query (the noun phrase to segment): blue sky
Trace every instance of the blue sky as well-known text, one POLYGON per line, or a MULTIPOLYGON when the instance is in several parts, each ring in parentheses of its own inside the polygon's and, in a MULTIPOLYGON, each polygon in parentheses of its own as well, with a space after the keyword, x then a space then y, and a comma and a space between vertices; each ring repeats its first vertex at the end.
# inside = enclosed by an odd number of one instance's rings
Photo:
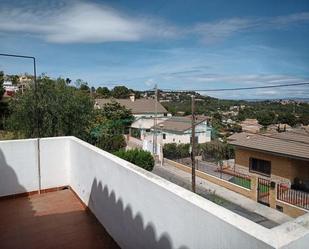
MULTIPOLYGON (((45 73, 53 77, 68 77, 74 80, 81 78, 96 87, 123 84, 131 88, 140 90, 152 88, 157 82, 159 88, 178 89, 199 89, 241 87, 304 82, 309 80, 309 1, 296 0, 263 0, 257 1, 249 0, 227 1, 219 0, 213 1, 201 0, 197 1, 173 0, 140 1, 134 0, 86 1, 2 0, 0 4, 0 52, 32 55, 37 57, 38 73, 45 73)), ((299 86, 290 88, 263 89, 243 92, 227 92, 209 93, 209 95, 224 98, 262 98, 309 97, 309 86, 299 86)), ((0 58, 0 69, 8 73, 31 72, 31 64, 25 60, 0 58)))

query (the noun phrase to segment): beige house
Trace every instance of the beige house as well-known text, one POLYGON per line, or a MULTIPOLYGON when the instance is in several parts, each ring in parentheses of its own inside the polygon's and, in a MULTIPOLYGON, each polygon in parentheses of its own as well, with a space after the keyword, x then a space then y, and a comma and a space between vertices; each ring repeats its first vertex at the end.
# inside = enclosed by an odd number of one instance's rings
POLYGON ((304 184, 309 184, 309 134, 304 133, 286 132, 281 133, 265 134, 259 134, 241 133, 235 134, 229 137, 230 144, 235 145, 235 164, 241 167, 245 167, 249 171, 270 179, 279 183, 286 183, 291 186, 298 177, 304 184))

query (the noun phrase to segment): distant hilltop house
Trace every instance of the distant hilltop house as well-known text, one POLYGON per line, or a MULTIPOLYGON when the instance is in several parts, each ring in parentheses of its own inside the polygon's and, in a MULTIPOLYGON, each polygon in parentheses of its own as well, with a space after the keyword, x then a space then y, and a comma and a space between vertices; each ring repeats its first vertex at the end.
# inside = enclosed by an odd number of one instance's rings
POLYGON ((10 75, 11 76, 6 75, 5 78, 5 82, 4 80, 3 86, 5 90, 5 92, 4 96, 8 97, 12 97, 16 92, 21 91, 23 94, 24 90, 29 89, 30 86, 33 81, 33 77, 32 76, 24 75, 19 76, 15 75, 14 76, 10 75))
POLYGON ((240 123, 241 128, 242 126, 242 131, 247 132, 254 133, 258 133, 263 126, 258 123, 257 119, 246 119, 240 123))
POLYGON ((12 81, 4 81, 3 86, 5 90, 4 96, 12 96, 19 90, 18 86, 14 85, 13 85, 12 81))
POLYGON ((30 86, 33 81, 33 77, 31 76, 25 75, 21 75, 19 78, 18 88, 23 92, 25 91, 23 90, 29 89, 30 86))

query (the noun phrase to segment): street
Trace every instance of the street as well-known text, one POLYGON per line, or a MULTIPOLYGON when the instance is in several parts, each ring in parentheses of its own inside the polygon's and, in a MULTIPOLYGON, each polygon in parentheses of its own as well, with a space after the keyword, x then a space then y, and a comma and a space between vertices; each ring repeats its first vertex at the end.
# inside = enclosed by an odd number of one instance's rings
MULTIPOLYGON (((278 225, 277 223, 273 221, 268 219, 261 215, 250 211, 242 207, 223 198, 215 194, 215 192, 208 189, 204 187, 201 180, 197 178, 196 181, 196 193, 201 196, 229 210, 255 222, 267 228, 272 228, 278 225)), ((173 173, 166 165, 162 166, 156 164, 152 172, 157 175, 178 185, 191 191, 191 174, 185 173, 188 175, 181 175, 173 173)))

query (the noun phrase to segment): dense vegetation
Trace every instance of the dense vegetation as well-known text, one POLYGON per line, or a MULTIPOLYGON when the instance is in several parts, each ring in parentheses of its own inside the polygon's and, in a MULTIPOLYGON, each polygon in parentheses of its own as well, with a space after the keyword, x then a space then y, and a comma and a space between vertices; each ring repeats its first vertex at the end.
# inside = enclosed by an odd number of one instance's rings
MULTIPOLYGON (((70 80, 60 78, 55 80, 43 75, 37 79, 38 88, 36 93, 33 83, 24 93, 19 92, 7 102, 0 101, 1 119, 2 123, 1 132, 2 138, 27 138, 57 136, 76 136, 97 146, 107 151, 113 152, 125 147, 124 130, 133 120, 133 116, 129 110, 115 102, 105 105, 103 109, 94 110, 94 101, 90 93, 87 83, 80 80, 75 86, 70 85, 70 80)), ((0 91, 2 88, 3 78, 0 73, 0 91)))
MULTIPOLYGON (((206 143, 197 145, 197 155, 201 155, 204 160, 210 160, 219 161, 234 158, 234 147, 224 142, 221 142, 217 140, 206 143)), ((163 150, 164 157, 168 158, 169 159, 179 159, 186 158, 190 157, 190 144, 180 144, 170 143, 164 145, 163 150)))
POLYGON ((151 154, 150 152, 145 151, 138 149, 133 149, 131 150, 126 151, 124 150, 118 150, 120 151, 113 153, 117 156, 134 164, 141 167, 142 168, 151 172, 154 166, 154 159, 151 154))
POLYGON ((217 141, 212 141, 208 143, 202 144, 199 146, 199 150, 201 155, 204 160, 211 159, 218 161, 234 158, 234 148, 232 145, 218 141, 216 140, 217 141))
POLYGON ((91 142, 97 146, 107 151, 111 152, 115 152, 121 148, 125 148, 126 144, 125 139, 123 135, 127 132, 125 130, 133 121, 133 117, 130 110, 128 110, 117 102, 113 102, 105 104, 103 108, 98 110, 94 110, 94 119, 92 120, 90 128, 91 142))
POLYGON ((10 130, 20 134, 26 138, 36 137, 63 136, 73 135, 81 138, 87 140, 88 135, 86 131, 86 128, 92 118, 93 106, 93 102, 87 95, 73 87, 67 85, 65 81, 62 79, 53 80, 45 76, 38 78, 38 85, 37 94, 32 84, 29 90, 24 92, 24 94, 18 93, 14 96, 9 103, 9 110, 11 114, 7 121, 7 128, 10 130))
MULTIPOLYGON (((255 101, 233 100, 218 99, 207 96, 203 96, 195 93, 197 101, 196 102, 196 114, 207 115, 214 117, 218 121, 215 125, 221 125, 221 117, 222 113, 230 111, 230 106, 246 106, 242 109, 241 109, 236 117, 231 117, 236 121, 242 121, 248 118, 256 118, 262 126, 279 123, 286 123, 292 126, 299 124, 308 125, 309 123, 309 103, 287 103, 283 104, 278 101, 255 101)), ((172 100, 169 102, 163 102, 164 107, 170 112, 175 115, 179 113, 183 113, 187 115, 191 113, 191 94, 185 93, 177 94, 177 98, 172 96, 172 100)))
POLYGON ((168 143, 170 144, 165 144, 163 147, 163 156, 169 159, 178 159, 185 158, 190 156, 190 144, 184 144, 168 143))

